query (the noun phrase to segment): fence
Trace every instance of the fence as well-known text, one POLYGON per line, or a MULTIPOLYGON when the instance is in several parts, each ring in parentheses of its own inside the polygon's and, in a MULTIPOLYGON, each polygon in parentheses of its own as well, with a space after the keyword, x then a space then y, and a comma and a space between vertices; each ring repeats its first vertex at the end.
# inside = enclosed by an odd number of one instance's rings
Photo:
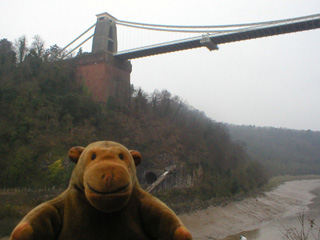
POLYGON ((53 187, 36 188, 29 187, 17 188, 0 188, 0 192, 9 192, 7 193, 14 192, 37 192, 54 191, 62 191, 63 189, 59 187, 51 186, 53 187))

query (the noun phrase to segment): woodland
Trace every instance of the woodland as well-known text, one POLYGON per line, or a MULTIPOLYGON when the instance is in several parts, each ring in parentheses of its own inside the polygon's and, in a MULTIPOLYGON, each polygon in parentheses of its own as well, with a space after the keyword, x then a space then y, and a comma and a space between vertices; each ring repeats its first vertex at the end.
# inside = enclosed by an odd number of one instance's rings
POLYGON ((73 66, 61 60, 61 49, 55 45, 45 50, 44 41, 36 35, 29 47, 26 38, 22 37, 13 43, 3 38, 0 43, 0 187, 5 188, 21 187, 36 188, 48 186, 66 187, 74 165, 68 161, 66 155, 69 148, 76 145, 85 146, 94 141, 101 140, 110 140, 119 142, 131 149, 139 150, 143 155, 144 159, 140 169, 148 169, 164 163, 158 157, 166 155, 186 172, 192 175, 192 171, 201 165, 203 171, 196 184, 188 190, 203 198, 211 198, 217 196, 228 196, 260 187, 267 181, 269 174, 261 163, 249 157, 242 145, 231 140, 226 125, 214 121, 176 96, 165 90, 147 93, 132 86, 125 104, 118 104, 116 100, 111 98, 106 104, 97 103, 92 100, 90 91, 84 86, 76 83, 73 66))
POLYGON ((302 175, 311 174, 320 175, 320 132, 308 130, 298 130, 281 128, 267 127, 245 126, 227 125, 231 138, 243 147, 250 156, 264 165, 270 174, 274 176, 283 175, 302 175))

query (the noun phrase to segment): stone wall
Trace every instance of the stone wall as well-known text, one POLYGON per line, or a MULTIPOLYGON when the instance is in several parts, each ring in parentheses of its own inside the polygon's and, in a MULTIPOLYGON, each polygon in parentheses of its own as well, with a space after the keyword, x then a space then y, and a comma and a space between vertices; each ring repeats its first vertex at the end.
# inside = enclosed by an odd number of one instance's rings
POLYGON ((93 99, 98 102, 106 103, 111 97, 115 99, 119 105, 120 103, 125 101, 129 93, 130 89, 130 75, 132 68, 130 61, 124 61, 115 59, 112 54, 105 52, 99 52, 97 53, 88 53, 81 55, 77 57, 72 60, 76 70, 76 77, 79 83, 80 84, 84 84, 88 89, 92 95, 93 99))
MULTIPOLYGON (((198 184, 203 174, 203 170, 201 165, 195 166, 194 167, 191 172, 187 170, 185 166, 181 163, 175 162, 176 169, 168 174, 164 180, 155 188, 154 192, 169 189, 174 189, 185 188, 194 186, 198 184)), ((138 170, 138 177, 139 181, 143 187, 143 188, 147 188, 161 176, 167 169, 165 168, 149 168, 151 169, 146 169, 142 171, 138 170)))

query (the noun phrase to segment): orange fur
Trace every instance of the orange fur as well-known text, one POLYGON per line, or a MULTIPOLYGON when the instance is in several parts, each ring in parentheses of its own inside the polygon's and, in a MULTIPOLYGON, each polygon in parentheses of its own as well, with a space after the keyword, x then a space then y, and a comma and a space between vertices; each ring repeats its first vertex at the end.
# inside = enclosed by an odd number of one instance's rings
POLYGON ((13 236, 12 234, 12 239, 15 240, 26 240, 33 239, 33 229, 29 223, 25 222, 17 226, 17 228, 15 230, 13 236), (23 236, 23 238, 19 237, 22 236, 23 236))

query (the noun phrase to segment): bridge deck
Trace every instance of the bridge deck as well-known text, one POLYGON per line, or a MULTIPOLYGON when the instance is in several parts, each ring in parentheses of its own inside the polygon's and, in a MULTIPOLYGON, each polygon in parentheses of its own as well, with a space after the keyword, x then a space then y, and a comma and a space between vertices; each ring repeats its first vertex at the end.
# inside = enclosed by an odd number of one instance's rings
MULTIPOLYGON (((240 30, 223 33, 209 35, 209 37, 213 43, 217 45, 227 43, 265 37, 309 30, 320 28, 320 15, 314 15, 311 19, 305 20, 294 20, 291 22, 270 25, 268 26, 261 26, 253 28, 240 29, 240 30)), ((204 46, 200 41, 202 38, 202 36, 198 37, 163 43, 119 52, 113 55, 117 58, 124 60, 126 60, 144 57, 172 52, 190 49, 202 47, 204 46)))

